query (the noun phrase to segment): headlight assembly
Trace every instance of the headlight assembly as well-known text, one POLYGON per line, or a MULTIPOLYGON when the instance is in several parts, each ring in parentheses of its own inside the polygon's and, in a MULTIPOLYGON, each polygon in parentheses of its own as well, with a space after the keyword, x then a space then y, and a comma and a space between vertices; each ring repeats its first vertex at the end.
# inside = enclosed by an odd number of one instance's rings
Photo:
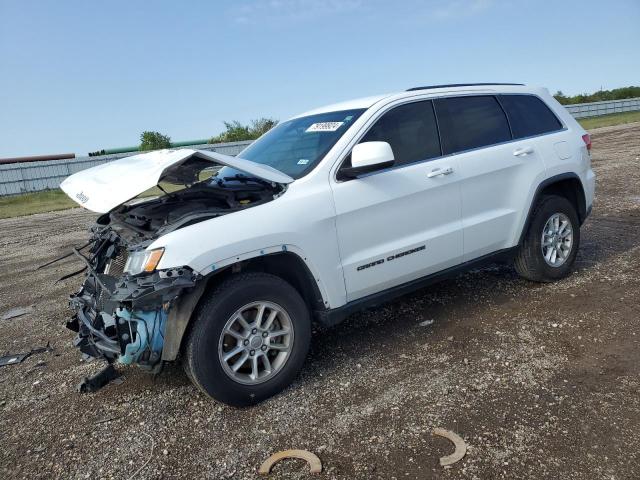
POLYGON ((148 250, 142 250, 130 253, 125 266, 124 271, 132 275, 136 275, 145 272, 149 273, 154 271, 158 264, 164 252, 164 248, 158 248, 160 249, 148 250))

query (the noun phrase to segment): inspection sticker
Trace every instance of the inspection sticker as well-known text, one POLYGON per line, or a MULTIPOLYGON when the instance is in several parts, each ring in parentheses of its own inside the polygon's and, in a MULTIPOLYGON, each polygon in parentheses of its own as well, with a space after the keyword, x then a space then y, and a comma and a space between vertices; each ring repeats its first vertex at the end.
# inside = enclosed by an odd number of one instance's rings
POLYGON ((308 127, 305 132, 333 132, 340 128, 345 122, 322 122, 320 123, 315 123, 308 127))
POLYGON ((309 163, 309 159, 299 159, 297 163, 299 165, 305 165, 309 163))

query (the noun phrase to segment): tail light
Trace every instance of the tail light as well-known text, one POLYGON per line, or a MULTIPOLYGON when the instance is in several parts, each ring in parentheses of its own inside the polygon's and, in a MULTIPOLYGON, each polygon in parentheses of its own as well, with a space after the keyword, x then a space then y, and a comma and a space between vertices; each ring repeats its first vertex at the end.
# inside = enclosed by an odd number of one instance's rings
POLYGON ((585 134, 581 137, 584 142, 589 153, 590 151, 591 153, 592 142, 589 134, 585 134))

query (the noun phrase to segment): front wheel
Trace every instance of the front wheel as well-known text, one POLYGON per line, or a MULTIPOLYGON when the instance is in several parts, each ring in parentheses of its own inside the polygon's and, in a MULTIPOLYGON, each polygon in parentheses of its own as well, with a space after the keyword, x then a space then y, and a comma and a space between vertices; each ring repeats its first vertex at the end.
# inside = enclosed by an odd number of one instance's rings
POLYGON ((198 309, 185 346, 184 364, 190 378, 204 392, 215 399, 233 406, 247 406, 261 401, 278 393, 289 385, 304 363, 310 341, 311 328, 308 308, 298 292, 289 284, 278 277, 263 273, 247 273, 234 276, 222 283, 198 309))
POLYGON ((515 268, 519 275, 529 280, 541 282, 549 282, 563 278, 569 274, 576 257, 580 241, 580 226, 576 210, 570 201, 563 197, 555 195, 543 196, 536 206, 522 243, 515 259, 515 268))

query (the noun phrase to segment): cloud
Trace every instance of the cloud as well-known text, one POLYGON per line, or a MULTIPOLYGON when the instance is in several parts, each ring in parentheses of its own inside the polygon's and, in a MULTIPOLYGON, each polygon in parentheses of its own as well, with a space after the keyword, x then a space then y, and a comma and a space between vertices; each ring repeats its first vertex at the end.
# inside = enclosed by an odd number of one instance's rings
POLYGON ((493 7, 498 0, 402 0, 391 3, 387 0, 245 0, 237 3, 226 12, 235 24, 278 24, 295 22, 300 23, 311 21, 326 17, 350 14, 357 14, 358 19, 366 21, 376 17, 378 21, 383 16, 386 21, 423 21, 427 20, 438 21, 454 20, 479 14, 493 7))
POLYGON ((251 0, 232 8, 229 12, 234 22, 240 24, 264 23, 299 21, 311 20, 316 18, 355 11, 363 6, 364 0, 251 0))
POLYGON ((431 16, 435 19, 442 20, 453 19, 471 16, 482 12, 492 7, 494 3, 494 0, 454 0, 442 3, 431 12, 431 16))

